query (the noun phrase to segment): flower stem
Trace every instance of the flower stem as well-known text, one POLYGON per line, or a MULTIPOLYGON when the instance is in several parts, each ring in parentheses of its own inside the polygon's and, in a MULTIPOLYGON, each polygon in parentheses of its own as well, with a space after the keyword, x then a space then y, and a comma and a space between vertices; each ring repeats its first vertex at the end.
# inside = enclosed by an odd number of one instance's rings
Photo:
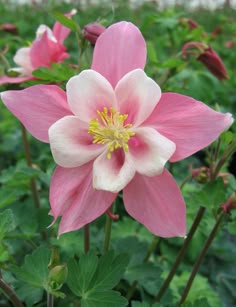
MULTIPOLYGON (((20 123, 21 127, 22 137, 25 154, 26 161, 28 166, 31 167, 32 167, 32 161, 30 152, 30 148, 25 127, 21 124, 20 123)), ((31 178, 30 181, 30 186, 32 195, 34 202, 35 208, 38 209, 40 208, 40 203, 39 196, 38 192, 35 178, 31 178)), ((41 235, 43 240, 46 240, 47 236, 45 231, 41 231, 41 235)))
MULTIPOLYGON (((105 254, 109 249, 111 236, 112 221, 114 220, 110 217, 110 215, 106 214, 106 218, 105 231, 105 236, 103 250, 105 254)), ((113 214, 115 210, 117 200, 116 199, 110 208, 110 211, 111 215, 113 214)))
POLYGON ((47 294, 47 307, 53 307, 54 305, 54 296, 52 294, 48 293, 47 294))
POLYGON ((89 251, 90 247, 90 233, 89 224, 88 224, 84 226, 84 253, 87 253, 89 251))
POLYGON ((222 155, 220 159, 211 173, 211 181, 212 181, 218 176, 218 172, 219 174, 221 168, 224 164, 231 156, 235 151, 236 153, 236 139, 231 142, 222 155))
POLYGON ((177 307, 182 306, 188 294, 190 289, 198 270, 200 265, 210 246, 216 234, 218 228, 225 214, 225 213, 223 210, 218 217, 214 226, 208 238, 205 243, 199 256, 194 266, 191 274, 185 288, 180 301, 177 307))
POLYGON ((103 250, 105 254, 109 249, 111 235, 111 231, 112 221, 113 221, 107 214, 106 216, 105 233, 104 245, 103 250))
MULTIPOLYGON (((23 143, 25 154, 27 165, 30 167, 32 167, 32 161, 31 157, 29 144, 25 127, 21 124, 21 128, 22 134, 23 143)), ((31 178, 30 182, 31 190, 35 206, 36 209, 40 208, 40 204, 38 192, 35 179, 33 178, 31 178)))
POLYGON ((0 271, 0 287, 2 290, 6 295, 15 307, 24 307, 24 306, 18 297, 15 292, 10 286, 9 284, 5 282, 2 278, 2 275, 0 271))
POLYGON ((181 261, 190 242, 198 226, 205 211, 205 209, 204 207, 200 207, 198 211, 194 221, 192 225, 188 235, 183 244, 172 267, 172 268, 164 282, 158 293, 154 299, 154 302, 159 302, 164 294, 173 278, 176 271, 181 261))
POLYGON ((180 189, 182 189, 187 182, 192 179, 192 174, 189 175, 184 179, 180 185, 180 189))
MULTIPOLYGON (((157 245, 157 244, 160 240, 160 238, 155 236, 152 241, 149 247, 145 257, 143 261, 144 263, 148 261, 152 253, 155 249, 157 245)), ((132 297, 137 286, 138 282, 136 279, 132 284, 128 291, 126 296, 127 300, 130 300, 132 297)))

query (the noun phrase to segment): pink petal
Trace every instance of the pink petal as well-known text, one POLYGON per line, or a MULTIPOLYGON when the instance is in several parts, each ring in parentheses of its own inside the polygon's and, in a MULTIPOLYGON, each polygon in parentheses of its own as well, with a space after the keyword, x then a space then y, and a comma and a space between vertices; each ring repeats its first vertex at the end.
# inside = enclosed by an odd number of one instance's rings
POLYGON ((129 155, 131 155, 133 163, 137 172, 149 176, 155 176, 159 174, 163 171, 164 166, 173 154, 176 147, 174 143, 165 137, 158 133, 155 129, 148 127, 141 127, 134 130, 135 134, 129 141, 129 155))
POLYGON ((185 236, 186 230, 185 204, 178 186, 177 185, 172 176, 165 168, 161 175, 153 177, 148 177, 137 174, 129 184, 123 191, 124 204, 127 211, 132 217, 141 223, 155 235, 163 237, 185 236))
POLYGON ((30 80, 34 78, 32 77, 13 77, 5 76, 1 76, 0 79, 0 85, 7 84, 7 83, 16 84, 24 82, 28 80, 30 80))
POLYGON ((30 49, 30 56, 32 64, 34 68, 35 69, 41 66, 50 67, 51 62, 60 62, 69 57, 69 56, 66 52, 65 54, 66 49, 64 46, 57 42, 50 40, 47 34, 46 30, 43 35, 38 39, 34 40, 30 49))
POLYGON ((180 160, 189 156, 207 146, 220 136, 219 135, 233 123, 232 115, 228 113, 224 114, 215 111, 204 104, 189 97, 173 93, 164 93, 161 98, 158 104, 151 115, 143 125, 152 125, 158 132, 174 142, 176 145, 176 150, 170 160, 172 162, 180 160))
POLYGON ((93 185, 95 189, 108 191, 113 192, 118 192, 122 190, 135 175, 135 168, 127 155, 125 155, 123 149, 116 149, 111 155, 111 159, 108 159, 105 152, 101 155, 94 161, 93 170, 93 185))
POLYGON ((37 85, 30 87, 23 90, 12 91, 8 91, 1 93, 1 98, 6 106, 23 124, 26 128, 33 136, 41 141, 45 142, 49 142, 48 131, 49 127, 59 119, 67 115, 72 114, 67 104, 65 92, 58 87, 53 85, 37 85))
POLYGON ((93 137, 88 134, 88 124, 81 121, 78 117, 72 116, 66 116, 55 123, 50 127, 49 132, 49 136, 51 149, 54 159, 56 163, 63 167, 76 167, 84 164, 98 156, 104 150, 104 146, 98 145, 92 143, 93 137))
MULTIPOLYGON (((64 26, 60 23, 57 21, 56 21, 53 27, 53 33, 56 39, 57 39, 62 45, 64 41, 70 33, 71 31, 70 29, 64 26)), ((69 17, 73 16, 76 12, 76 10, 73 10, 69 13, 65 14, 65 16, 69 18, 69 17)))
POLYGON ((161 96, 161 90, 159 86, 150 78, 146 75, 144 71, 140 69, 137 69, 130 72, 123 77, 118 83, 115 89, 115 92, 120 113, 123 114, 128 114, 127 122, 131 123, 135 126, 140 125, 152 112, 159 100, 161 96))
POLYGON ((146 44, 144 39, 141 33, 138 28, 131 23, 123 21, 112 25, 104 32, 99 37, 96 43, 93 56, 92 69, 93 69, 100 73, 115 87, 118 82, 125 74, 134 69, 139 68, 144 69, 146 60, 146 44))
POLYGON ((57 216, 62 216, 59 229, 59 235, 63 233, 76 230, 91 222, 101 215, 110 207, 117 195, 113 193, 102 191, 97 191, 92 188, 92 164, 88 163, 80 167, 67 169, 59 167, 58 166, 53 175, 50 188, 50 194, 51 212, 56 220, 57 216))
POLYGON ((65 27, 61 24, 58 22, 56 22, 53 27, 53 33, 55 37, 58 41, 58 43, 59 41, 62 45, 64 41, 70 33, 70 29, 69 29, 65 27))
POLYGON ((107 80, 103 76, 96 72, 92 70, 84 70, 77 76, 72 77, 68 82, 66 87, 67 91, 68 102, 71 108, 75 115, 79 117, 83 121, 89 123, 91 119, 97 118, 98 116, 97 112, 98 110, 102 111, 104 107, 109 108, 116 105, 114 92, 111 86, 107 80))
POLYGON ((18 49, 13 59, 15 63, 23 68, 23 72, 25 76, 31 76, 32 70, 33 72, 33 67, 30 56, 30 52, 31 48, 27 47, 23 47, 23 48, 18 49))

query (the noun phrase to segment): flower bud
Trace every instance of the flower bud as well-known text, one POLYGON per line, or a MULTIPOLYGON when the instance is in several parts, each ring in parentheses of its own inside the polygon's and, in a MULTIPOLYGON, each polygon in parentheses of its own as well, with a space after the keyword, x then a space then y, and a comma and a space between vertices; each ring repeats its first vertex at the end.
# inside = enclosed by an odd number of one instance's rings
POLYGON ((181 18, 180 20, 179 18, 179 23, 185 25, 187 25, 190 30, 192 30, 199 27, 198 23, 193 20, 194 19, 188 18, 181 18))
POLYGON ((8 23, 3 23, 5 24, 0 24, 0 30, 14 34, 17 34, 18 33, 18 29, 17 28, 14 24, 8 23))
POLYGON ((225 203, 221 204, 221 206, 226 213, 230 213, 231 210, 236 209, 236 192, 234 192, 225 203))
POLYGON ((51 289, 56 290, 60 289, 63 284, 66 280, 68 272, 68 270, 66 264, 62 265, 58 265, 54 267, 50 270, 48 279, 48 283, 51 289))
POLYGON ((97 39, 106 29, 105 27, 97 23, 91 23, 87 25, 83 28, 83 29, 82 33, 84 38, 88 40, 92 45, 95 45, 97 39))
POLYGON ((193 178, 199 183, 203 184, 207 182, 209 178, 209 168, 204 166, 202 167, 197 168, 193 169, 191 164, 190 166, 190 170, 192 177, 193 178))
POLYGON ((225 67, 221 59, 217 53, 209 46, 203 43, 199 42, 188 42, 183 46, 182 51, 182 55, 185 59, 187 54, 194 54, 197 60, 203 63, 208 70, 216 77, 221 81, 228 78, 228 75, 225 67), (195 48, 194 52, 193 49, 189 50, 188 49, 191 48, 195 48))

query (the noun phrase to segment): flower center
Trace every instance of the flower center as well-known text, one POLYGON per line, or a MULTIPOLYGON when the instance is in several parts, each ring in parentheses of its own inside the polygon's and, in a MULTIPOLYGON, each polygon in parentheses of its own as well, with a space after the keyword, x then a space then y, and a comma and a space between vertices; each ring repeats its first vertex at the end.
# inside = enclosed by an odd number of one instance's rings
POLYGON ((128 114, 121 114, 113 108, 108 109, 104 106, 103 111, 97 111, 98 117, 90 121, 88 132, 89 134, 93 135, 93 144, 107 144, 107 158, 110 159, 111 157, 111 153, 115 150, 121 148, 127 153, 129 149, 128 142, 130 137, 134 136, 134 132, 130 130, 133 124, 124 124, 125 120, 128 118, 128 114))

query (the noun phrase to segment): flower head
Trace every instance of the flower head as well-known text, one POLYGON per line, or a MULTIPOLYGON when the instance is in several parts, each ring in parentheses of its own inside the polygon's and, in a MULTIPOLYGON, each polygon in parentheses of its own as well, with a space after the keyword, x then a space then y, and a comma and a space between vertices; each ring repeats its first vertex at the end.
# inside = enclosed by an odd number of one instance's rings
MULTIPOLYGON (((27 80, 33 79, 32 72, 36 69, 41 66, 47 67, 51 67, 51 62, 61 62, 65 59, 69 57, 69 55, 66 51, 66 49, 63 44, 65 38, 69 35, 70 31, 69 29, 63 26, 58 22, 56 22, 52 30, 48 26, 44 25, 39 26, 36 32, 36 37, 31 45, 32 46, 19 48, 13 59, 14 61, 19 67, 13 68, 9 71, 19 75, 16 77, 4 76, 0 77, 0 85, 7 83, 19 83, 23 82, 27 80)), ((72 16, 75 12, 74 10, 66 16, 72 16)))
POLYGON ((195 54, 197 60, 203 63, 208 70, 216 77, 221 81, 228 78, 228 75, 225 67, 221 59, 217 53, 209 46, 203 43, 197 42, 188 42, 183 46, 182 51, 183 57, 185 58, 187 54, 195 54), (193 48, 195 48, 194 52, 193 48))
POLYGON ((106 28, 98 23, 94 23, 96 22, 88 24, 83 28, 83 37, 89 41, 92 45, 95 45, 96 42, 98 37, 106 30, 106 28))
POLYGON ((94 51, 92 69, 83 71, 69 80, 66 87, 66 93, 56 86, 48 85, 37 85, 21 91, 9 91, 2 94, 1 98, 10 111, 18 117, 29 131, 41 141, 49 142, 54 158, 58 165, 53 175, 50 188, 51 213, 55 220, 61 215, 59 234, 78 229, 107 211, 118 194, 122 189, 125 208, 130 215, 144 225, 154 234, 165 237, 185 236, 185 205, 180 191, 172 176, 164 167, 167 161, 174 162, 185 158, 208 145, 218 137, 220 133, 232 124, 232 115, 216 112, 204 104, 189 97, 173 93, 162 93, 157 83, 146 75, 143 69, 146 61, 146 44, 138 28, 127 22, 120 22, 109 27, 97 40, 94 51))

